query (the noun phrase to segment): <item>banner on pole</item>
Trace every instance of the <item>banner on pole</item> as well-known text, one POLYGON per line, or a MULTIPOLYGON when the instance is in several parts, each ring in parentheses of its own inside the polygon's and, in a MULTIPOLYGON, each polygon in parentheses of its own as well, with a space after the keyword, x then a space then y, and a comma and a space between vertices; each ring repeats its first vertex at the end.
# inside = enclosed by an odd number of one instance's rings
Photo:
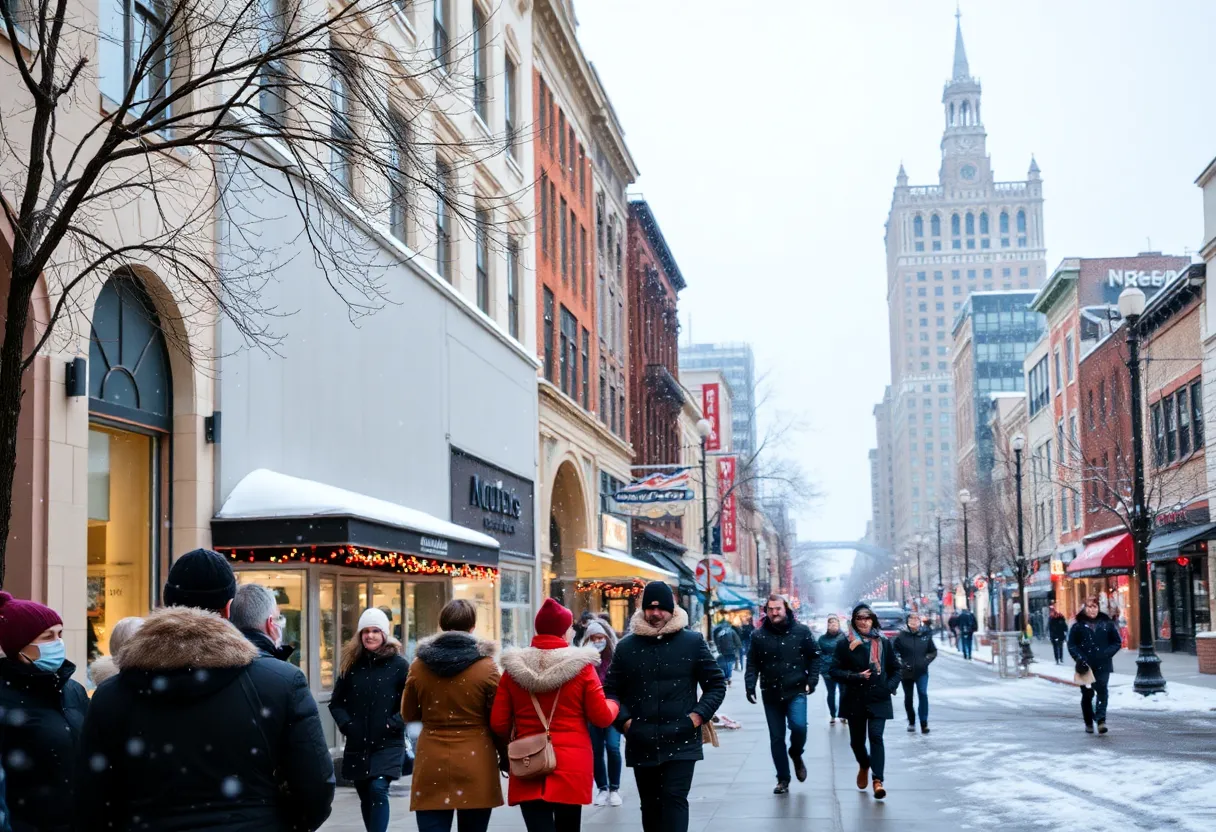
POLYGON ((721 449, 720 424, 720 383, 708 383, 702 386, 702 406, 703 416, 711 424, 711 431, 705 441, 705 449, 709 451, 716 451, 721 449))
POLYGON ((717 459, 718 471, 718 491, 721 508, 720 524, 721 528, 721 549, 723 553, 737 552, 737 534, 736 501, 733 491, 735 483, 736 471, 736 458, 732 456, 724 456, 717 459))

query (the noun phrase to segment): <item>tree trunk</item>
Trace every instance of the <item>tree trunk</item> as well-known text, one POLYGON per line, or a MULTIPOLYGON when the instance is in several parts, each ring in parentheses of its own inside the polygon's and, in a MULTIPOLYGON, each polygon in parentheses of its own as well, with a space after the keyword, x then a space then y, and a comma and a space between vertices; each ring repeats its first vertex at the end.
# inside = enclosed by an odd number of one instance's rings
POLYGON ((0 589, 4 586, 7 550, 12 516, 14 479, 17 465, 19 420, 24 389, 23 356, 24 336, 29 314, 33 282, 24 280, 18 268, 14 268, 11 276, 3 341, 0 345, 0 589))

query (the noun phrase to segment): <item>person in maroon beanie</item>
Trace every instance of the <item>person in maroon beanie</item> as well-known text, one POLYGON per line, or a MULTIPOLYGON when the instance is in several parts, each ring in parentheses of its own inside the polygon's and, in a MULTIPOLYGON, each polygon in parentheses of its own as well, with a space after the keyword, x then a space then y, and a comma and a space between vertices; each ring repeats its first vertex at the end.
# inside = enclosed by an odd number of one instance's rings
POLYGON ((65 658, 62 619, 57 612, 37 602, 18 599, 6 592, 0 592, 0 647, 5 655, 0 661, 0 753, 7 782, 7 800, 14 832, 68 832, 72 827, 73 780, 79 742, 89 703, 85 687, 71 678, 76 666, 65 658))
POLYGON ((551 597, 545 601, 535 617, 535 634, 530 647, 506 650, 502 657, 503 672, 491 715, 491 729, 504 740, 549 732, 556 757, 556 769, 545 776, 523 780, 511 774, 508 793, 508 804, 520 806, 528 832, 574 832, 580 828, 582 806, 592 803, 593 759, 588 723, 601 728, 611 725, 618 714, 617 703, 606 700, 596 668, 600 661, 599 652, 590 646, 573 647, 573 614, 551 597))

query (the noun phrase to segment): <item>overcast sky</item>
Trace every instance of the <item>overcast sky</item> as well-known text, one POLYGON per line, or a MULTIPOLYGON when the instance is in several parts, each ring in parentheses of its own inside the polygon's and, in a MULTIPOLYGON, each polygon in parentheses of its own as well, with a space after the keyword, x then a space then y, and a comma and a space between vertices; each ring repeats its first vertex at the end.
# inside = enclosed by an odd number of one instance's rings
MULTIPOLYGON (((642 176, 634 188, 648 199, 689 285, 680 298, 685 339, 750 341, 772 388, 771 408, 801 416, 808 427, 791 451, 812 473, 824 497, 799 515, 800 539, 857 539, 870 516, 868 452, 875 444, 872 410, 890 379, 883 228, 901 160, 913 185, 937 183, 942 126, 941 92, 952 66, 955 0, 819 1, 576 0, 580 40, 608 89, 642 176)), ((964 1, 962 23, 972 74, 981 80, 988 148, 998 181, 1024 179, 1033 152, 1043 172, 1049 272, 1064 256, 1119 256, 1152 248, 1178 254, 1195 252, 1201 245, 1203 206, 1194 180, 1216 154, 1216 56, 1206 40, 1216 29, 1214 0, 1122 0, 990 2, 964 1)))

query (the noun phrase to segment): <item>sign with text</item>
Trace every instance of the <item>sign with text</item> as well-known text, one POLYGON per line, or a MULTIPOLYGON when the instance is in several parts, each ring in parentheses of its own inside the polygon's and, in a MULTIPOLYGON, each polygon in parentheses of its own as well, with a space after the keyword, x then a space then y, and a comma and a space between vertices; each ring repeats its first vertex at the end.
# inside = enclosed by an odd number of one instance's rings
POLYGON ((718 491, 720 502, 721 550, 724 553, 737 552, 737 534, 736 501, 734 491, 736 472, 736 458, 732 456, 725 456, 717 458, 718 472, 718 491))
POLYGON ((628 553, 630 549, 629 543, 630 539, 628 522, 609 514, 601 514, 601 527, 602 547, 606 549, 612 549, 628 553))
POLYGON ((450 469, 451 521, 459 525, 487 534, 499 541, 503 553, 528 558, 534 557, 533 483, 455 448, 451 448, 450 469))
POLYGON ((1159 291, 1174 281, 1189 265, 1191 258, 1156 254, 1146 254, 1133 257, 1084 259, 1080 260, 1078 292, 1081 305, 1086 306, 1101 304, 1116 305, 1120 294, 1127 286, 1141 289, 1149 301, 1159 291))
POLYGON ((694 500, 695 495, 691 487, 691 475, 689 469, 680 469, 673 472, 658 472, 632 482, 613 494, 613 499, 620 505, 683 502, 694 500))
POLYGON ((702 408, 703 416, 711 424, 711 431, 705 441, 705 449, 711 451, 721 450, 720 423, 720 383, 708 383, 702 386, 702 408))

